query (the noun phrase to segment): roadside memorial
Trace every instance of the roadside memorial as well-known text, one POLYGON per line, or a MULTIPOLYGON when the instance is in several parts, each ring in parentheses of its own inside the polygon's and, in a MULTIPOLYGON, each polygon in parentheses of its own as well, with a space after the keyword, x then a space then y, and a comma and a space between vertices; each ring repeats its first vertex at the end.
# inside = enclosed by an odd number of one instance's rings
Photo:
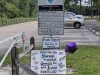
POLYGON ((65 52, 62 50, 58 51, 60 50, 33 50, 31 53, 31 69, 37 73, 40 74, 66 74, 66 59, 65 52))
POLYGON ((45 75, 50 74, 48 75, 57 74, 55 75, 59 74, 63 74, 66 75, 66 55, 65 51, 60 49, 60 37, 53 37, 53 35, 63 35, 64 33, 64 0, 38 0, 38 35, 48 35, 48 37, 43 37, 42 40, 42 48, 44 49, 40 50, 32 50, 31 53, 31 69, 36 72, 36 73, 45 75))

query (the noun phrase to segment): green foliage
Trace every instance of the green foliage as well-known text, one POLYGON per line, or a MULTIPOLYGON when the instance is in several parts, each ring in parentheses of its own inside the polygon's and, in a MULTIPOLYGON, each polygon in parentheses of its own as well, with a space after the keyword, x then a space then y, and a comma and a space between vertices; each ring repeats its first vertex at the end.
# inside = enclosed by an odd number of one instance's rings
POLYGON ((29 14, 30 18, 31 16, 36 17, 36 12, 37 14, 36 10, 37 12, 36 6, 37 0, 31 0, 29 4, 30 8, 29 14))
POLYGON ((20 11, 21 9, 21 14, 20 15, 24 17, 28 17, 35 16, 33 15, 37 13, 35 12, 36 10, 36 4, 37 0, 20 0, 19 7, 20 11))
POLYGON ((0 3, 0 17, 9 18, 23 17, 32 17, 36 16, 36 4, 37 0, 1 0, 0 3))
POLYGON ((4 17, 7 16, 9 18, 14 18, 19 16, 19 10, 20 9, 16 8, 16 6, 11 3, 2 1, 0 1, 0 8, 1 12, 0 13, 0 17, 4 17))
POLYGON ((29 13, 29 8, 30 10, 29 4, 29 0, 21 0, 19 6, 20 11, 21 9, 21 16, 26 17, 28 17, 29 13))
POLYGON ((69 11, 69 12, 73 12, 77 14, 87 15, 88 16, 88 15, 91 15, 91 8, 89 6, 83 6, 81 5, 80 1, 82 1, 82 0, 65 0, 65 4, 64 4, 65 10, 69 11), (80 3, 80 6, 79 3, 80 3), (81 6, 81 7, 80 7, 81 6))
POLYGON ((5 16, 4 11, 5 9, 4 8, 6 4, 5 2, 1 1, 0 2, 0 17, 4 17, 5 16))
POLYGON ((5 8, 5 14, 6 14, 8 18, 14 18, 19 16, 19 12, 20 12, 18 8, 14 7, 16 6, 10 3, 6 3, 5 8))
POLYGON ((93 0, 94 3, 97 8, 100 9, 100 0, 93 0))
MULTIPOLYGON (((37 6, 36 8, 37 2, 39 0, 0 0, 0 17, 9 18, 23 17, 27 17, 25 18, 30 17, 36 17, 37 15, 37 6)), ((80 5, 76 5, 80 2, 77 2, 82 0, 65 0, 64 6, 65 8, 65 10, 73 12, 77 14, 78 13, 80 13, 80 9, 81 11, 81 14, 85 14, 86 13, 88 15, 90 15, 90 11, 91 13, 90 8, 86 7, 87 8, 85 9, 85 8, 83 5, 82 8, 81 10, 80 8, 80 5), (86 10, 89 12, 85 12, 85 10, 86 10)), ((97 8, 98 7, 99 9, 100 5, 100 0, 94 0, 94 2, 97 8)))

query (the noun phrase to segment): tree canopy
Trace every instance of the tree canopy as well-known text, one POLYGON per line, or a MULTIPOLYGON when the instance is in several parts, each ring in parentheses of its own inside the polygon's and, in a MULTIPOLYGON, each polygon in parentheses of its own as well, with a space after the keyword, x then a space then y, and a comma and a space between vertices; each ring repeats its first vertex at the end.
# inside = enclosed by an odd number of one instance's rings
MULTIPOLYGON (((21 17, 35 17, 37 12, 37 5, 36 7, 37 3, 38 0, 0 0, 0 17, 12 18, 21 17)), ((88 15, 92 15, 90 13, 92 9, 91 8, 90 6, 82 6, 81 2, 86 0, 65 0, 64 7, 66 11, 69 11, 73 12, 77 14, 80 14, 78 13, 85 15, 83 14, 88 15)), ((100 11, 100 0, 88 0, 90 3, 90 5, 92 1, 93 3, 92 2, 93 6, 95 9, 100 11)))
POLYGON ((0 17, 14 18, 17 17, 32 17, 36 16, 36 1, 38 0, 1 0, 0 3, 0 17))

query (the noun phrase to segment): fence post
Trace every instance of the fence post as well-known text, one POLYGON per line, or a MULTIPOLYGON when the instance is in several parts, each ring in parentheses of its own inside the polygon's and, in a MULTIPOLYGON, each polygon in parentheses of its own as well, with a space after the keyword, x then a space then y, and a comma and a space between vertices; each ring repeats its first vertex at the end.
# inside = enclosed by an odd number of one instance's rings
POLYGON ((30 45, 33 45, 33 47, 30 51, 30 67, 31 65, 31 51, 34 50, 35 50, 35 41, 34 37, 31 37, 30 40, 30 45))
POLYGON ((24 52, 25 50, 25 32, 23 32, 22 37, 23 49, 24 52))
POLYGON ((30 45, 33 45, 32 51, 33 50, 35 49, 35 41, 34 37, 31 37, 30 40, 30 45))
POLYGON ((16 47, 13 47, 11 51, 11 55, 12 67, 12 75, 19 75, 19 67, 16 63, 16 59, 18 59, 18 51, 16 47))

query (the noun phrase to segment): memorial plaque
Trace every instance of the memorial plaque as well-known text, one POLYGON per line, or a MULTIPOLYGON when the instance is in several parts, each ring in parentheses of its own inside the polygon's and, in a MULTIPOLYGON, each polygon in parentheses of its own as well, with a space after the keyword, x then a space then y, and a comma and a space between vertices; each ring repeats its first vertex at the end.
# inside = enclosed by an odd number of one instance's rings
POLYGON ((31 69, 37 73, 40 74, 47 74, 45 75, 50 74, 66 74, 66 55, 64 50, 62 51, 63 50, 58 51, 60 50, 33 50, 31 53, 31 69))
POLYGON ((60 38, 58 37, 44 37, 42 40, 43 45, 43 49, 60 49, 60 38))
POLYGON ((63 8, 63 6, 64 8, 63 3, 64 5, 63 0, 38 0, 38 34, 41 35, 63 35, 64 33, 64 14, 63 10, 65 10, 63 8))

